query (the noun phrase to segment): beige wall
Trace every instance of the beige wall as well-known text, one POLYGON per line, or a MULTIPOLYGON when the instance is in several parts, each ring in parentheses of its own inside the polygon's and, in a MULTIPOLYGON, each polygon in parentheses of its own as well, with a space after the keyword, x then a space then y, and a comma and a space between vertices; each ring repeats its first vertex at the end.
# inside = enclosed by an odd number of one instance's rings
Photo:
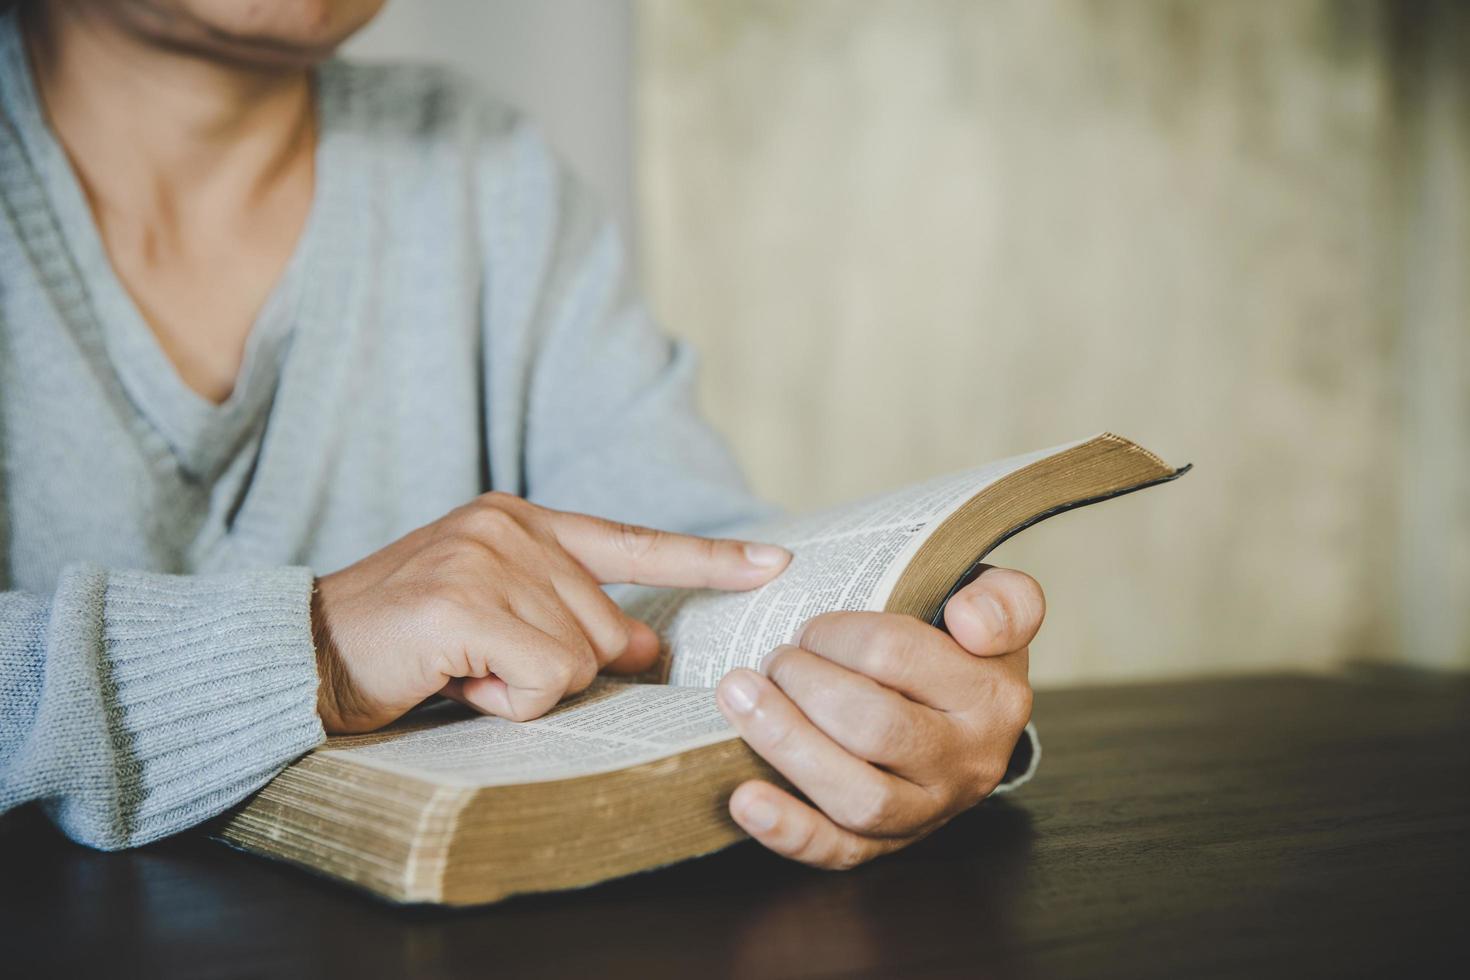
POLYGON ((1038 682, 1243 670, 1269 665, 1323 666, 1356 656, 1470 665, 1470 263, 1465 13, 1453 4, 961 2, 957 0, 806 0, 794 2, 643 0, 637 4, 636 109, 642 257, 655 310, 705 351, 705 407, 731 436, 759 488, 788 506, 809 507, 1110 428, 1198 469, 1180 484, 1058 519, 1007 545, 999 560, 1032 570, 1048 589, 1053 612, 1033 662, 1038 682))

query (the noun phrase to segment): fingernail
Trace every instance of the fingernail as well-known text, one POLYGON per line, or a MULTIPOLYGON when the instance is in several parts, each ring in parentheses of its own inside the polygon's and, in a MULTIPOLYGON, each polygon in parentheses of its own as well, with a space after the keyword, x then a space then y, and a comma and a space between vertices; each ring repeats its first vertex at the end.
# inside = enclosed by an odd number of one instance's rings
POLYGON ((755 683, 751 677, 745 674, 735 673, 727 676, 720 689, 723 700, 731 709, 740 714, 748 714, 754 709, 757 695, 755 683))
POLYGON ((972 607, 982 617, 982 621, 988 625, 992 636, 1002 636, 1008 627, 1008 617, 1006 611, 996 598, 987 592, 983 592, 970 598, 972 607))
POLYGON ((776 567, 785 563, 789 557, 789 552, 785 549, 775 545, 758 543, 747 543, 744 547, 744 552, 749 563, 758 567, 767 568, 776 567))
POLYGON ((745 801, 741 808, 741 812, 745 826, 753 831, 760 832, 768 831, 774 827, 777 819, 776 809, 765 799, 758 797, 752 800, 745 801))

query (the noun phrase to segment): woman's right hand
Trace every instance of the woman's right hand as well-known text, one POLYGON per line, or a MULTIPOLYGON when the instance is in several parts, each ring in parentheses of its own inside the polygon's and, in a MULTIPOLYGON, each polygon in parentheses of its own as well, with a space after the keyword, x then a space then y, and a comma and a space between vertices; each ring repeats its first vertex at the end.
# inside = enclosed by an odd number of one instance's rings
POLYGON ((602 668, 633 673, 649 668, 657 659, 660 641, 648 626, 625 615, 599 587, 600 583, 635 583, 656 586, 745 590, 761 586, 784 569, 791 555, 777 546, 669 533, 543 508, 509 494, 489 493, 342 570, 319 579, 312 609, 320 676, 318 710, 328 733, 365 732, 389 723, 431 695, 441 693, 480 711, 516 720, 536 718, 567 695, 585 688, 602 668))

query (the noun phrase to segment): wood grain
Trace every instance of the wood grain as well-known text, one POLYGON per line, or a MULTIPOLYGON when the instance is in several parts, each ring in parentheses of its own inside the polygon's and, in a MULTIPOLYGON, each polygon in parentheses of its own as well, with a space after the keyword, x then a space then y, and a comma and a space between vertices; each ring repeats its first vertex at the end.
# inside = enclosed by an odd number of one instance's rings
POLYGON ((1470 883, 1470 680, 1379 674, 1337 679, 1286 676, 1045 692, 1036 701, 1046 756, 1036 781, 1010 800, 987 803, 914 848, 848 874, 819 873, 785 863, 746 843, 712 858, 586 890, 521 900, 468 912, 393 907, 299 871, 240 855, 192 834, 130 853, 104 855, 69 844, 32 812, 0 820, 0 962, 8 976, 629 976, 865 976, 1134 977, 1465 976, 1470 883))

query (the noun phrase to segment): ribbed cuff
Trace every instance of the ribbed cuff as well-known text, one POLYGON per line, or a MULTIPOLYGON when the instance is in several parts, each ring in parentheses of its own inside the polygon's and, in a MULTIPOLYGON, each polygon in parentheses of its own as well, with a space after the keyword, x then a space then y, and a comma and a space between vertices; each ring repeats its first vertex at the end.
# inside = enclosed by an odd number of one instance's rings
POLYGON ((127 846, 144 843, 208 819, 260 787, 290 762, 323 741, 324 733, 316 708, 318 678, 310 626, 311 571, 293 567, 199 576, 171 576, 135 571, 109 571, 104 599, 103 701, 121 764, 133 769, 121 781, 121 806, 127 846))

